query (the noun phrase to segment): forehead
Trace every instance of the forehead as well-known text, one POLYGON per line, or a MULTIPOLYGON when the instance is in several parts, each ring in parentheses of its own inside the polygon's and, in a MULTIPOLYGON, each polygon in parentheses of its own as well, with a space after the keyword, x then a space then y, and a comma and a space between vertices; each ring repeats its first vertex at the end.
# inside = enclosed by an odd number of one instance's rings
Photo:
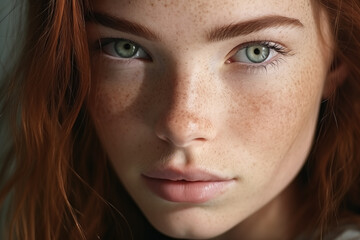
POLYGON ((313 23, 313 15, 310 0, 215 0, 123 0, 94 0, 94 10, 104 12, 135 22, 139 22, 153 28, 155 26, 158 31, 188 31, 192 29, 207 29, 215 26, 238 22, 260 17, 266 15, 280 15, 300 19, 304 25, 313 23))

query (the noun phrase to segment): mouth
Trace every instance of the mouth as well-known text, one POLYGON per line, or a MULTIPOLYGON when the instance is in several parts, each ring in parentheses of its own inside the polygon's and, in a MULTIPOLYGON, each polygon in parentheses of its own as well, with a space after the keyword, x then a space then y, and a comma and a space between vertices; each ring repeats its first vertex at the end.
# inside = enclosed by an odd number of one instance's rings
POLYGON ((226 191, 226 189, 236 180, 231 178, 222 177, 203 171, 194 169, 183 171, 171 169, 162 169, 160 170, 155 170, 147 172, 142 175, 144 181, 147 186, 154 194, 163 199, 171 202, 186 203, 204 203, 215 198, 226 191))

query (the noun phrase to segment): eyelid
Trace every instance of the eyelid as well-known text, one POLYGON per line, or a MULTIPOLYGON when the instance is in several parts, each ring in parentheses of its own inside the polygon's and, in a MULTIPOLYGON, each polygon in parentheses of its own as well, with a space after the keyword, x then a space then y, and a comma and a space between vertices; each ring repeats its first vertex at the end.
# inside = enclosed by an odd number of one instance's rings
POLYGON ((236 47, 232 50, 230 52, 230 56, 226 62, 229 63, 236 63, 250 66, 254 67, 259 66, 263 67, 274 59, 278 54, 285 55, 289 54, 290 50, 282 44, 272 41, 264 40, 266 41, 253 41, 241 44, 236 47), (269 56, 264 62, 256 63, 254 63, 250 61, 246 62, 237 61, 233 61, 232 59, 235 55, 241 51, 245 51, 247 47, 255 46, 258 45, 264 46, 269 48, 271 53, 271 57, 269 60, 269 56))
POLYGON ((151 58, 147 51, 139 44, 131 40, 124 38, 100 38, 98 42, 98 49, 100 49, 104 54, 108 55, 113 58, 115 58, 121 60, 135 60, 133 59, 140 60, 151 60, 151 58), (111 45, 114 45, 117 41, 121 40, 129 41, 128 42, 137 46, 137 52, 135 56, 127 58, 122 57, 117 54, 111 45))

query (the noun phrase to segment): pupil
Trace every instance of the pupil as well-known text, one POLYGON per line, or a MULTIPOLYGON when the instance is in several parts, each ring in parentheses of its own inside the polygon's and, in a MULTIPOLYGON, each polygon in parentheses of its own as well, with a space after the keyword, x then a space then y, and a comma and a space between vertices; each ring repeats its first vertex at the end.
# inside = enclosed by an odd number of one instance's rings
POLYGON ((254 54, 259 55, 260 54, 260 50, 261 49, 257 48, 255 49, 254 50, 254 54))
POLYGON ((127 43, 127 44, 124 45, 124 47, 126 50, 130 50, 131 49, 131 45, 127 43))

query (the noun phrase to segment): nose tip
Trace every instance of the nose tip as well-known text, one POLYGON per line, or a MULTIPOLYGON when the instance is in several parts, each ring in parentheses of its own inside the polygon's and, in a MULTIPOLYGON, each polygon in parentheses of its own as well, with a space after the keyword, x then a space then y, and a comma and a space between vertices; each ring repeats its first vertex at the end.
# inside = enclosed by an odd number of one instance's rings
POLYGON ((199 116, 195 113, 183 112, 179 114, 171 114, 159 121, 155 129, 157 136, 161 139, 175 146, 181 148, 196 144, 202 144, 213 139, 215 136, 215 129, 210 120, 204 117, 199 116))
POLYGON ((222 104, 216 104, 216 101, 219 100, 219 90, 216 79, 208 66, 205 66, 194 60, 194 62, 185 61, 187 62, 177 61, 174 69, 170 69, 164 77, 165 91, 159 93, 160 100, 157 106, 157 111, 155 111, 155 131, 158 138, 176 147, 181 148, 205 143, 215 138, 217 129, 217 121, 219 121, 214 113, 217 113, 222 104))

